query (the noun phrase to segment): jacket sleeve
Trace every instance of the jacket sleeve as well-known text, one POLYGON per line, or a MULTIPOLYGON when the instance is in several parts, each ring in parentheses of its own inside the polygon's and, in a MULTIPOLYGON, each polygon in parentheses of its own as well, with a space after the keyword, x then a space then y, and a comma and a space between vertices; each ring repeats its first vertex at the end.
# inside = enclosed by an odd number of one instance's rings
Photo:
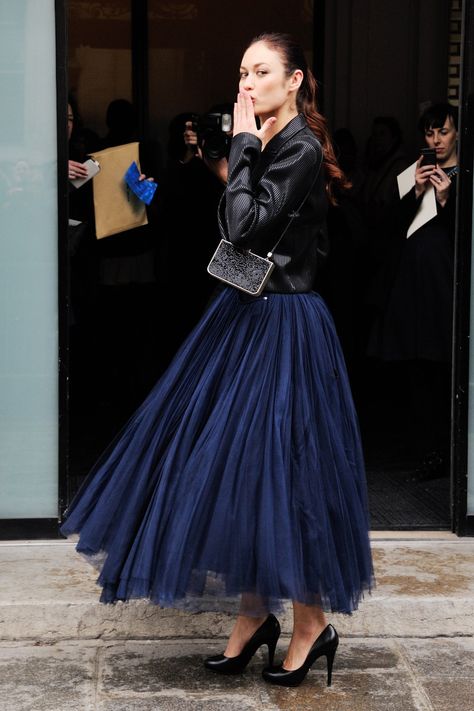
POLYGON ((282 147, 255 186, 252 185, 252 173, 261 153, 261 141, 251 133, 241 133, 233 138, 229 160, 229 168, 225 207, 226 232, 230 241, 241 247, 250 247, 253 241, 273 232, 278 240, 277 229, 283 229, 289 213, 299 207, 319 169, 321 164, 322 152, 319 146, 297 136, 282 147))

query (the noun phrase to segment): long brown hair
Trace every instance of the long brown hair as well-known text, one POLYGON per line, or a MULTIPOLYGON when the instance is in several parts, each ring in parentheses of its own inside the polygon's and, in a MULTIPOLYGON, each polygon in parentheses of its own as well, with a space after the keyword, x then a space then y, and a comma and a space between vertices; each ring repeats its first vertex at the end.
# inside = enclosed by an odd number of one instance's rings
POLYGON ((300 69, 303 73, 303 80, 296 97, 296 105, 299 112, 304 114, 309 127, 317 137, 323 149, 323 163, 325 170, 328 196, 331 203, 336 204, 335 194, 352 186, 338 164, 334 151, 326 120, 317 110, 317 81, 308 66, 303 51, 290 35, 282 33, 263 33, 252 40, 249 46, 259 42, 263 42, 279 53, 284 64, 287 76, 291 76, 295 70, 300 69))

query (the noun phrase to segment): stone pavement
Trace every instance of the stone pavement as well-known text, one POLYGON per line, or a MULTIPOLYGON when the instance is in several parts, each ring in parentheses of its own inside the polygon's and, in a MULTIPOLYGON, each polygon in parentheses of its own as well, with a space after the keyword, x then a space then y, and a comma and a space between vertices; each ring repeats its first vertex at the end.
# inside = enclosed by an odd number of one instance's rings
MULTIPOLYGON (((267 648, 256 656, 243 676, 220 677, 202 668, 202 657, 222 651, 233 620, 225 614, 188 614, 171 610, 162 610, 143 601, 112 606, 99 605, 94 570, 74 552, 72 542, 0 542, 0 711, 225 711, 249 711, 255 709, 274 711, 474 711, 474 539, 457 539, 453 534, 430 532, 423 534, 372 534, 377 587, 353 616, 330 616, 342 639, 335 661, 332 688, 325 687, 325 659, 319 659, 300 688, 287 689, 269 686, 259 677, 267 648)), ((281 616, 283 632, 278 651, 283 656, 291 625, 289 612, 281 616)))
MULTIPOLYGON (((244 674, 233 677, 221 677, 202 668, 202 657, 221 651, 222 644, 215 640, 66 641, 49 644, 3 643, 0 649, 0 703, 3 711, 357 711, 471 711, 474 707, 474 640, 470 638, 430 639, 364 639, 342 638, 335 662, 332 687, 326 688, 324 660, 319 659, 300 687, 291 689, 268 686, 259 676, 267 655, 254 658, 244 674)), ((278 647, 283 653, 286 639, 278 647)))

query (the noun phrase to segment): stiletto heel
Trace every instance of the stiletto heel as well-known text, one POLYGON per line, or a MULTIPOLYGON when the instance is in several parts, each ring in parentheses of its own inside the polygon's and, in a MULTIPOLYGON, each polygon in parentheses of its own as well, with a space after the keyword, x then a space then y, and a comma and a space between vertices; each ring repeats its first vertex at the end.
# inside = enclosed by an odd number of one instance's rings
POLYGON ((294 687, 299 685, 305 678, 309 670, 317 659, 322 656, 326 656, 327 664, 327 685, 330 686, 332 681, 332 671, 335 654, 338 646, 339 640, 338 634, 333 626, 330 623, 319 636, 311 648, 303 664, 297 670, 286 670, 282 665, 275 667, 271 666, 263 670, 262 675, 265 681, 275 684, 294 687))
POLYGON ((276 617, 271 613, 264 622, 256 631, 243 648, 241 653, 234 657, 227 657, 223 654, 207 658, 204 662, 206 668, 219 673, 226 674, 237 674, 242 672, 256 652, 263 644, 268 646, 269 665, 272 665, 276 647, 281 630, 280 625, 276 617))
POLYGON ((337 644, 336 644, 333 649, 329 652, 328 652, 326 656, 327 662, 327 686, 331 686, 332 680, 332 670, 335 654, 336 654, 337 644))
POLYGON ((277 636, 273 641, 269 642, 268 643, 268 663, 270 667, 273 666, 275 652, 278 640, 277 636))

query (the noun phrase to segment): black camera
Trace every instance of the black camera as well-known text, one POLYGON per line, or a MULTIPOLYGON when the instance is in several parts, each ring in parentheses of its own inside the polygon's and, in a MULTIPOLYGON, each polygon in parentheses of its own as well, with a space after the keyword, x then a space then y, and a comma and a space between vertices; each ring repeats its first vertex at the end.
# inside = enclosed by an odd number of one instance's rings
POLYGON ((201 148, 204 156, 211 160, 218 160, 229 156, 231 140, 232 136, 227 134, 232 131, 233 125, 232 114, 224 112, 211 112, 201 116, 193 115, 192 122, 192 129, 196 132, 199 147, 201 148))

